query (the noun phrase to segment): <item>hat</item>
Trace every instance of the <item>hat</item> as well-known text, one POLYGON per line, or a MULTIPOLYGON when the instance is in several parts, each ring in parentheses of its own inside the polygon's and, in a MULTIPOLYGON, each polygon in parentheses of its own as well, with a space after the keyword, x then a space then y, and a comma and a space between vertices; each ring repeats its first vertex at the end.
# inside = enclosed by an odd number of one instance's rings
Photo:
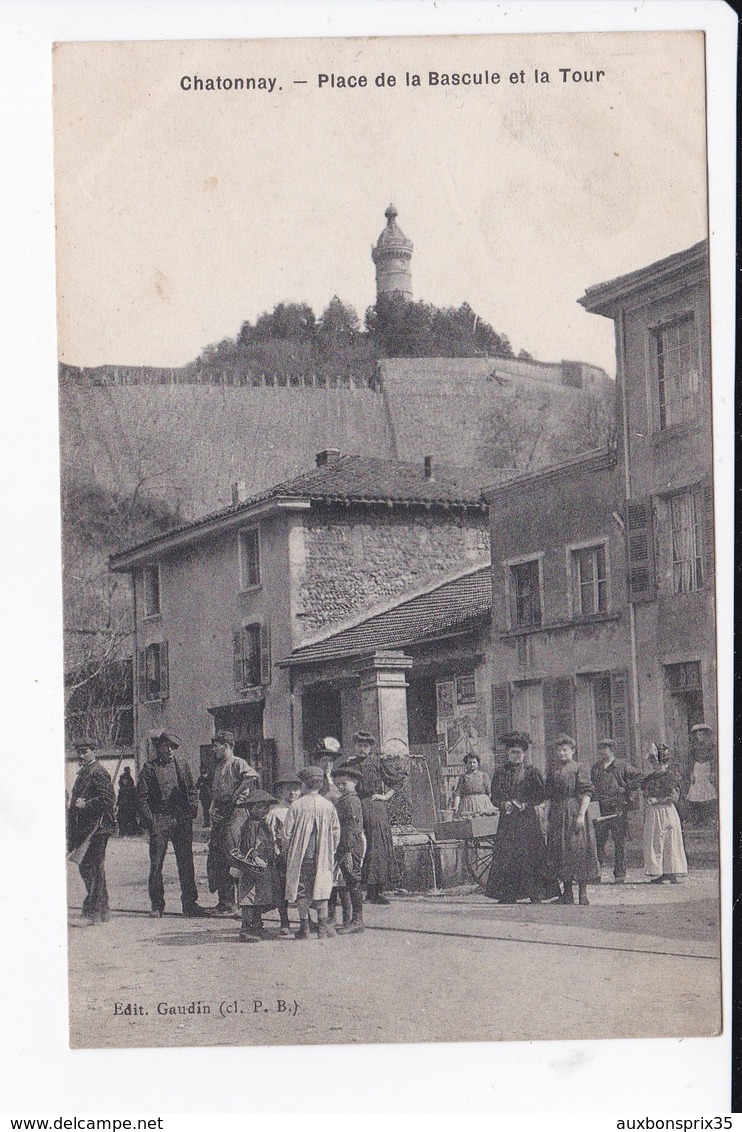
POLYGON ((248 808, 256 804, 265 803, 273 804, 277 802, 277 799, 267 792, 259 788, 248 795, 245 803, 248 808))
POLYGON ((158 744, 166 740, 172 749, 178 749, 182 743, 178 737, 164 731, 150 735, 152 739, 156 744, 158 744))
POLYGON ((287 786, 289 785, 296 786, 300 785, 300 779, 295 775, 289 775, 276 778, 273 783, 273 788, 275 789, 282 786, 287 786))
POLYGON ((335 756, 339 754, 341 750, 341 745, 339 741, 333 737, 329 736, 318 740, 316 747, 316 753, 320 755, 330 755, 335 756))
POLYGON ((513 747, 517 747, 526 752, 531 744, 530 736, 524 732, 509 732, 500 737, 503 745, 508 748, 513 747))
POLYGON ((314 765, 309 765, 300 769, 298 773, 299 778, 302 783, 307 783, 314 782, 321 784, 325 778, 325 773, 322 767, 314 765))
POLYGON ((690 728, 690 735, 698 732, 705 731, 711 732, 712 730, 711 726, 706 723, 702 722, 694 725, 690 728))
POLYGON ((234 747, 235 743, 235 736, 233 732, 228 730, 218 730, 215 735, 213 742, 228 745, 234 747))
POLYGON ((613 751, 616 745, 614 740, 609 738, 604 738, 599 740, 597 744, 598 748, 607 748, 613 751))
POLYGON ((376 738, 368 731, 361 730, 354 734, 353 739, 354 742, 359 743, 375 744, 376 738))
POLYGON ((362 780, 363 775, 356 766, 345 764, 340 764, 333 772, 333 776, 335 780, 340 777, 346 777, 351 778, 358 782, 362 780))
POLYGON ((94 741, 86 741, 73 744, 76 754, 81 754, 89 750, 93 751, 98 749, 98 744, 94 741))
POLYGON ((558 735, 555 744, 558 747, 564 745, 568 745, 574 750, 576 750, 576 742, 571 736, 563 732, 562 734, 558 735))

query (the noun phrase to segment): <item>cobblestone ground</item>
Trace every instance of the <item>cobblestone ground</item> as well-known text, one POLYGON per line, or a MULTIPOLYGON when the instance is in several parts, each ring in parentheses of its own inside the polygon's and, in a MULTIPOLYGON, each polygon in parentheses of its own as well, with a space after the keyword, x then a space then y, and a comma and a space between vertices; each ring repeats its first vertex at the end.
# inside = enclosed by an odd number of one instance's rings
MULTIPOLYGON (((170 852, 165 869, 168 914, 158 921, 147 918, 147 844, 142 838, 110 841, 107 870, 113 917, 110 923, 92 928, 75 926, 83 888, 76 868, 68 865, 70 908, 69 949, 72 1047, 287 1044, 358 1042, 620 1038, 706 1035, 719 1032, 720 978, 718 955, 718 874, 713 869, 693 872, 681 886, 649 885, 639 873, 630 873, 628 884, 590 886, 590 908, 522 904, 501 908, 476 891, 440 896, 394 896, 390 908, 369 907, 365 934, 306 943, 279 939, 273 914, 267 921, 276 938, 252 945, 239 944, 236 919, 186 920, 177 914, 180 905, 174 861, 170 852)), ((195 859, 202 904, 212 904, 205 884, 205 845, 196 845, 195 859)))

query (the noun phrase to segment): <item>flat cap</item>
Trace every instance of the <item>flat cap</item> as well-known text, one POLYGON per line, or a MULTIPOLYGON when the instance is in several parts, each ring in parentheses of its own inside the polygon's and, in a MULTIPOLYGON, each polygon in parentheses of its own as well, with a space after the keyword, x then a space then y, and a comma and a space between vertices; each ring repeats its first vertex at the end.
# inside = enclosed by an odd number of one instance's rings
POLYGON ((248 808, 256 804, 263 804, 267 803, 272 804, 277 802, 277 799, 267 792, 261 789, 257 789, 248 795, 245 803, 248 808))
POLYGON ((229 745, 233 747, 235 744, 235 736, 233 732, 229 730, 218 730, 214 737, 214 742, 216 742, 229 745))
POLYGON ((300 769, 298 773, 299 778, 302 783, 324 783, 325 775, 323 768, 315 765, 309 765, 300 769))
POLYGON ((376 742, 376 738, 368 731, 361 730, 353 735, 353 741, 357 743, 366 743, 373 744, 376 742))
POLYGON ((150 735, 152 739, 156 744, 166 741, 172 749, 177 749, 180 747, 181 743, 180 739, 173 734, 164 731, 150 735))

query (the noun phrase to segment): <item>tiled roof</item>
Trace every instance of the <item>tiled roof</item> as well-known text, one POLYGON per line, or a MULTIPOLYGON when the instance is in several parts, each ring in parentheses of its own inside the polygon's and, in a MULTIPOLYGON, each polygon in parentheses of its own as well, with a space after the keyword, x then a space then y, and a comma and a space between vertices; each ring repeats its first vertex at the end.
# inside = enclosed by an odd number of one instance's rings
POLYGON ((338 457, 329 463, 273 487, 244 501, 211 513, 130 548, 110 558, 114 568, 119 558, 172 540, 174 536, 198 535, 200 528, 245 512, 256 505, 273 499, 370 504, 376 503, 450 507, 486 507, 481 498, 481 487, 492 475, 471 468, 434 465, 433 477, 425 477, 424 465, 347 455, 338 457))
POLYGON ((686 273, 693 267, 706 267, 708 252, 708 241, 703 240, 689 248, 671 255, 639 269, 605 282, 587 288, 585 294, 577 301, 588 311, 601 314, 613 312, 617 302, 636 291, 656 284, 665 277, 686 273))
POLYGON ((397 648, 438 636, 457 628, 464 628, 491 614, 492 600, 492 568, 488 565, 477 570, 445 583, 426 593, 407 600, 359 624, 318 642, 297 649, 281 664, 289 666, 314 664, 344 657, 369 654, 377 649, 397 648))

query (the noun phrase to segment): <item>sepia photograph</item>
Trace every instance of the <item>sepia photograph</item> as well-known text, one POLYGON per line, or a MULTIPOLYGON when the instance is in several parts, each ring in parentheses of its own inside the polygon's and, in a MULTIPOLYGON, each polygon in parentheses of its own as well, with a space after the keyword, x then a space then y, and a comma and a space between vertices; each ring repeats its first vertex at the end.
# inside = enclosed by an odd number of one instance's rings
POLYGON ((719 782, 712 382, 705 33, 690 30, 382 38, 55 42, 53 56, 58 382, 64 621, 64 746, 70 1047, 79 1049, 447 1042, 520 1042, 713 1037, 721 1032, 719 782))

